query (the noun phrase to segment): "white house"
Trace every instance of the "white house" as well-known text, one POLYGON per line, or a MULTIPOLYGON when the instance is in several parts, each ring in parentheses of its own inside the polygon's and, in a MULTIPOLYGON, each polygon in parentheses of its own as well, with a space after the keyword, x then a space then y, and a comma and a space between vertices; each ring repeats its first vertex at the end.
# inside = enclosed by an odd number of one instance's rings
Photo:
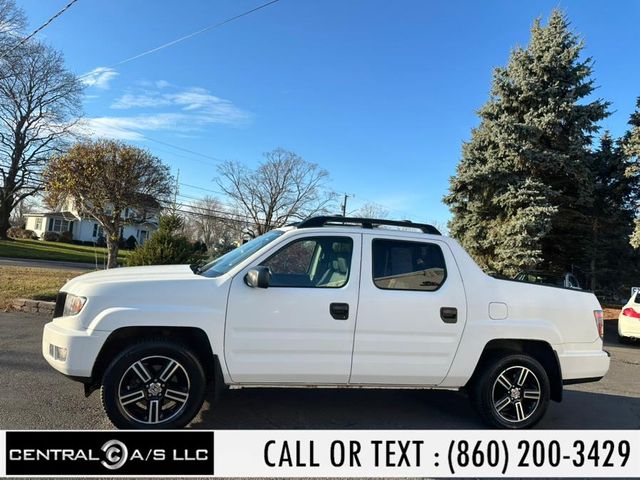
MULTIPOLYGON (((81 216, 71 200, 51 211, 26 214, 26 229, 34 231, 41 240, 45 232, 54 232, 58 233, 71 232, 74 241, 95 243, 99 243, 105 239, 103 229, 99 222, 92 218, 81 216)), ((147 210, 144 221, 136 221, 121 228, 121 236, 126 242, 132 235, 138 244, 143 244, 158 228, 158 208, 151 215, 147 210)), ((131 208, 126 208, 122 215, 122 219, 141 218, 137 211, 131 208)))

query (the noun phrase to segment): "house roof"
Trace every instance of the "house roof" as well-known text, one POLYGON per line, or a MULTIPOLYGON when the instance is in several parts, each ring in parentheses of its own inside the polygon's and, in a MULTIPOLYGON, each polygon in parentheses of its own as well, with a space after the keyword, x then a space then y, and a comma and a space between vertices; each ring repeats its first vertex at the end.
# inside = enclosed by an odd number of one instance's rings
POLYGON ((69 211, 54 212, 53 211, 49 212, 38 212, 28 213, 23 216, 28 217, 61 217, 66 219, 70 217, 77 218, 75 214, 69 211))

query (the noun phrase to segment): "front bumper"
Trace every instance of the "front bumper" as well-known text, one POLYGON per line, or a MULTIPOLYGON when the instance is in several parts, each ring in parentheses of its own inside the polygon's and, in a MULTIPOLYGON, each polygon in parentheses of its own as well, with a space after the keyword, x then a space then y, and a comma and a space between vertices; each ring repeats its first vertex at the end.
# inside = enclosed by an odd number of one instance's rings
POLYGON ((618 320, 618 331, 619 335, 625 337, 629 337, 640 338, 640 319, 628 317, 621 314, 618 320))
POLYGON ((49 364, 55 369, 67 376, 87 378, 91 376, 93 367, 102 346, 109 332, 92 331, 90 335, 86 330, 74 330, 58 325, 53 321, 44 326, 42 345, 42 354, 49 364), (57 352, 66 352, 66 358, 61 359, 55 357, 55 350, 52 346, 57 347, 57 352))

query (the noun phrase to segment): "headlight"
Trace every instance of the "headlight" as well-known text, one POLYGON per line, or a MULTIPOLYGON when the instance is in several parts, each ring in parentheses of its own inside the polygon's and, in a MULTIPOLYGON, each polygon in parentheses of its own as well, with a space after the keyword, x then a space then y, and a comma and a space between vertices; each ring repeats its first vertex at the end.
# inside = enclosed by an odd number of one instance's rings
POLYGON ((76 315, 81 311, 84 306, 86 302, 86 297, 77 296, 72 294, 67 294, 67 295, 63 311, 63 316, 67 316, 76 315))

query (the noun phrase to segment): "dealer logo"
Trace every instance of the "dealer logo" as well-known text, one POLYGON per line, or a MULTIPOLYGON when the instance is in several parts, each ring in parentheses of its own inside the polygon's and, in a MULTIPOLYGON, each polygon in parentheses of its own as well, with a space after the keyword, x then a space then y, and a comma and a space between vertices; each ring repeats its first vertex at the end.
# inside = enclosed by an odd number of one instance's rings
POLYGON ((128 458, 128 450, 125 444, 118 440, 110 440, 103 445, 101 449, 104 453, 105 459, 100 462, 106 468, 110 470, 116 470, 122 467, 126 462, 128 458))
POLYGON ((151 432, 102 432, 80 431, 75 432, 27 431, 23 432, 6 432, 6 471, 8 475, 99 475, 108 472, 113 476, 126 475, 213 475, 213 431, 151 432))

